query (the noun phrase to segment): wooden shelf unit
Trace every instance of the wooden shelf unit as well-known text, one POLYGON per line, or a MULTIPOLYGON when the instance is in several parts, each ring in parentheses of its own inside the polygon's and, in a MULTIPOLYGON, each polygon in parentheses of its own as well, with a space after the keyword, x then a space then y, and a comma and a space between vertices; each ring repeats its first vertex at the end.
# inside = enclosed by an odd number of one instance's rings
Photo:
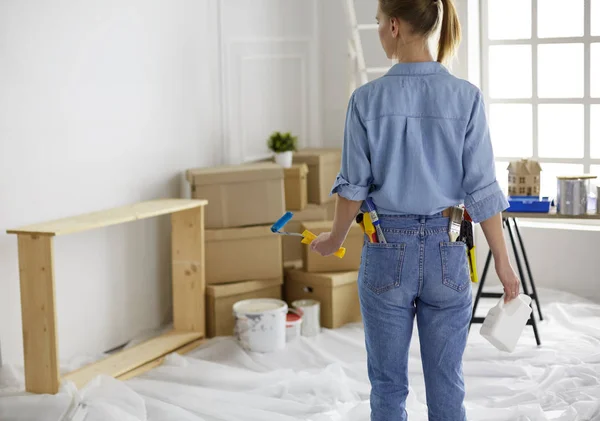
POLYGON ((123 379, 130 378, 159 365, 167 354, 173 352, 187 353, 200 344, 205 336, 205 291, 204 208, 207 204, 206 200, 166 199, 143 202, 113 209, 8 230, 7 234, 17 234, 19 262, 23 332, 25 379, 26 391, 33 393, 54 394, 58 392, 61 380, 59 373, 57 325, 56 321, 53 237, 164 215, 171 215, 173 314, 174 330, 68 374, 61 379, 72 381, 79 387, 83 387, 89 380, 101 374, 123 379))

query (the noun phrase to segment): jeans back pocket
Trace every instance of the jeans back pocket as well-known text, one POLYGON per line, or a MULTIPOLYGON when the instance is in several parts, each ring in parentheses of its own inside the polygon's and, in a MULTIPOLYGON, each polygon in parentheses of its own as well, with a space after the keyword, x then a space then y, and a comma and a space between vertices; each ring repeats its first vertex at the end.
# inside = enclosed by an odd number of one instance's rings
POLYGON ((457 291, 460 292, 469 286, 471 281, 468 265, 466 245, 462 242, 440 242, 440 248, 442 263, 442 281, 444 285, 457 291))
POLYGON ((400 286, 400 278, 405 252, 405 243, 366 243, 365 247, 364 282, 365 286, 375 293, 380 294, 400 286))

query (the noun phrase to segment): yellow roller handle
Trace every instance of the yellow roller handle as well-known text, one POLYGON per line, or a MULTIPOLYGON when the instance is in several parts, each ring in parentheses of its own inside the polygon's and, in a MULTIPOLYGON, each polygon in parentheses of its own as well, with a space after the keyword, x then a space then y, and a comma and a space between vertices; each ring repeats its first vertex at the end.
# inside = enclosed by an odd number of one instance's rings
MULTIPOLYGON (((301 243, 306 244, 311 244, 317 237, 316 235, 311 232, 307 230, 305 230, 302 234, 304 238, 302 239, 301 243)), ((345 254, 346 250, 344 247, 340 247, 334 254, 335 256, 339 258, 343 258, 345 254)))

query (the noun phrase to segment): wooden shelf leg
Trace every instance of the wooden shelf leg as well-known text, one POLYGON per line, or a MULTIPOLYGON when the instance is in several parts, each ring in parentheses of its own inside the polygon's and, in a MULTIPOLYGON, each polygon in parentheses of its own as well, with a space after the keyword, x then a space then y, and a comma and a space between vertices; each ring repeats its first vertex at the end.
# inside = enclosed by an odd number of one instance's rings
POLYGON ((60 385, 55 304, 54 268, 53 255, 53 236, 21 234, 18 237, 18 244, 23 335, 26 392, 42 394, 57 394, 60 385))
POLYGON ((172 277, 174 330, 179 331, 195 332, 205 334, 205 273, 204 232, 204 206, 174 213, 171 217, 172 229, 172 277))

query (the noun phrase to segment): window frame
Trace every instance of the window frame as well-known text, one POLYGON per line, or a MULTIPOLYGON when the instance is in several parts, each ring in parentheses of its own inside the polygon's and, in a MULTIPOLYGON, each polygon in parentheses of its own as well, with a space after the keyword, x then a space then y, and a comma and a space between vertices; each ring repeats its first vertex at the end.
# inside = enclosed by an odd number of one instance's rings
POLYGON ((531 157, 495 156, 496 161, 513 161, 520 158, 532 158, 541 163, 562 164, 582 164, 585 173, 590 173, 592 165, 600 165, 600 159, 591 157, 591 111, 592 105, 600 104, 600 98, 591 98, 591 44, 600 42, 600 36, 591 36, 591 18, 592 0, 584 0, 584 35, 580 37, 538 38, 538 2, 544 0, 531 0, 531 8, 532 24, 531 38, 525 39, 501 40, 490 40, 488 32, 488 0, 479 0, 480 12, 481 86, 485 101, 487 114, 490 115, 490 106, 494 104, 532 104, 532 142, 533 152, 531 157), (584 44, 584 96, 580 98, 538 98, 538 46, 546 44, 584 44), (581 104, 584 108, 584 145, 583 158, 548 158, 539 156, 539 106, 544 104, 581 104), (532 49, 532 98, 493 99, 490 97, 489 62, 490 47, 499 45, 530 45, 532 49))

